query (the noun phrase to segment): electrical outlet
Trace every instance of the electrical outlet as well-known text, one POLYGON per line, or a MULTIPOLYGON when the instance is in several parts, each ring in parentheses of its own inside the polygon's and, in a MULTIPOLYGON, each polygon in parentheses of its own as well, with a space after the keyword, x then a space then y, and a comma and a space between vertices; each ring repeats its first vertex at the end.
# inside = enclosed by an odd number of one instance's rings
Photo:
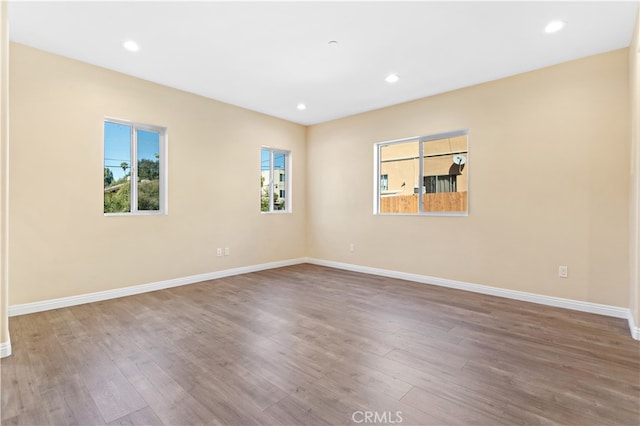
POLYGON ((216 252, 217 257, 221 257, 223 255, 222 248, 218 248, 217 247, 216 252))
POLYGON ((349 251, 353 253, 355 251, 355 247, 354 243, 350 243, 349 247, 349 251))
POLYGON ((225 256, 229 256, 230 254, 230 248, 228 247, 224 249, 224 254, 225 256))
POLYGON ((559 268, 558 273, 559 277, 566 278, 568 277, 568 267, 566 266, 559 266, 559 268))

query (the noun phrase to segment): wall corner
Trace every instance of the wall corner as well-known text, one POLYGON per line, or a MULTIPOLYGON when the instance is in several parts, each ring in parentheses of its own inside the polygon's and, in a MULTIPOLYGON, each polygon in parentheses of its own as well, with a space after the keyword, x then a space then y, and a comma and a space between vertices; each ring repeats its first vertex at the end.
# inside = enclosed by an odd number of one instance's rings
POLYGON ((631 130, 630 145, 631 149, 630 166, 629 219, 630 243, 629 251, 630 263, 630 282, 629 325, 634 338, 639 340, 638 323, 640 316, 640 185, 640 7, 636 16, 635 26, 629 48, 629 79, 631 96, 630 97, 630 122, 631 130))
POLYGON ((8 213, 9 185, 8 181, 9 175, 8 171, 9 165, 8 159, 9 151, 9 133, 8 129, 9 123, 9 31, 8 6, 6 1, 0 1, 0 357, 10 356, 11 348, 8 323, 8 258, 9 254, 8 233, 8 213))

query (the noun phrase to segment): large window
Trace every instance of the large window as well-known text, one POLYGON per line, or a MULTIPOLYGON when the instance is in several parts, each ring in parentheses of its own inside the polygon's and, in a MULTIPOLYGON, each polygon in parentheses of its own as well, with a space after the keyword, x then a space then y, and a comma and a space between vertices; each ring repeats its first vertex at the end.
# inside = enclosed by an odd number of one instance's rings
POLYGON ((468 211, 468 135, 466 130, 378 143, 374 147, 375 166, 374 205, 374 213, 380 214, 466 215, 468 211))
POLYGON ((290 203, 290 197, 286 195, 291 193, 290 188, 290 152, 264 147, 261 150, 261 167, 260 190, 260 203, 262 212, 288 212, 291 210, 290 203))
POLYGON ((166 129, 160 127, 112 119, 105 119, 104 124, 104 214, 162 214, 166 212, 166 157, 166 129))

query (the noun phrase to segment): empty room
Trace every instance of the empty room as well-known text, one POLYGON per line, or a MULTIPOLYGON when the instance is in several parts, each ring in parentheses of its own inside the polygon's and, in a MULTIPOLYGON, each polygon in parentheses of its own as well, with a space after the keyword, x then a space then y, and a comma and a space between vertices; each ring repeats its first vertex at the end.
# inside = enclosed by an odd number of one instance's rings
POLYGON ((93 1, 0 1, 0 421, 2 425, 565 425, 640 425, 640 9, 638 1, 533 2, 93 1))

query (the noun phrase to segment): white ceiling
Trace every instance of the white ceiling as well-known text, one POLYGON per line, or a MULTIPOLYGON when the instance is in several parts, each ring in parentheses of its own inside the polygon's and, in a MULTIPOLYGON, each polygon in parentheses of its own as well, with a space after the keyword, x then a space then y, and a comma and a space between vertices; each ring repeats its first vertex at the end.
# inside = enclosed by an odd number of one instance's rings
POLYGON ((322 122, 484 82, 570 60, 629 46, 638 5, 638 1, 562 2, 254 2, 36 2, 10 1, 9 8, 11 40, 162 84, 306 125, 322 122), (552 18, 567 21, 565 29, 553 35, 544 33, 543 28, 552 18), (121 43, 128 39, 134 40, 141 46, 137 54, 124 50, 121 43), (401 80, 393 85, 383 81, 389 73, 397 73, 401 80), (297 110, 296 105, 302 102, 309 107, 304 111, 297 110), (337 45, 328 45, 331 40, 339 41, 337 45))

